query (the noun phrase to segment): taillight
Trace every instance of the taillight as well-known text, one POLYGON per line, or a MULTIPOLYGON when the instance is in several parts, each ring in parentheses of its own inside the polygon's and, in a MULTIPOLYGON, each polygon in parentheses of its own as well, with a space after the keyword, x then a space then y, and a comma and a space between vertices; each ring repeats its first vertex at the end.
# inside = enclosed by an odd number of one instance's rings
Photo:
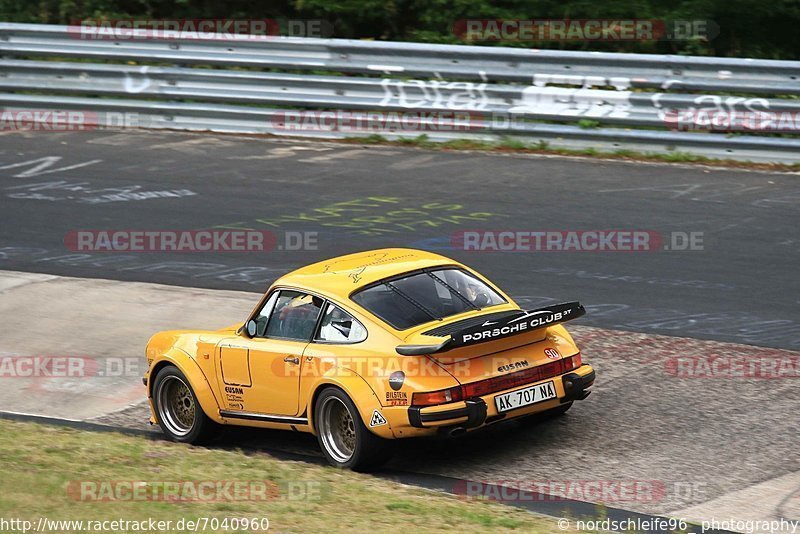
POLYGON ((475 383, 467 384, 462 386, 463 395, 468 398, 482 396, 487 393, 484 382, 479 382, 475 383))
POLYGON ((419 406, 428 406, 460 401, 466 399, 478 397, 554 377, 564 374, 578 368, 582 365, 582 358, 580 352, 572 356, 506 375, 486 379, 439 391, 418 393, 414 393, 412 397, 412 405, 419 406))
POLYGON ((425 392, 421 393, 417 392, 412 395, 412 405, 419 406, 428 406, 460 401, 463 399, 462 391, 460 385, 449 389, 430 392, 425 392))

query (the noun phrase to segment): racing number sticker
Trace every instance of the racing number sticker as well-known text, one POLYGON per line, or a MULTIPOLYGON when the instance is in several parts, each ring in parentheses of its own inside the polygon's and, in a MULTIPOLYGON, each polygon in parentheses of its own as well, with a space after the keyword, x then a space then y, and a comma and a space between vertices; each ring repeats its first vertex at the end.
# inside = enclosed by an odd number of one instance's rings
POLYGON ((544 352, 547 357, 551 359, 558 359, 561 357, 559 352, 554 348, 546 348, 545 347, 544 352))

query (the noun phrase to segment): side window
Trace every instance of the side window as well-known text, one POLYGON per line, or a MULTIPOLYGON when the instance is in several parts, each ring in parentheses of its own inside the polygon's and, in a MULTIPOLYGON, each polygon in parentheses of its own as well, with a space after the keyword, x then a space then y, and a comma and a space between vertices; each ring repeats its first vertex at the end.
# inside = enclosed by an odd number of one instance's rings
POLYGON ((256 323, 256 333, 254 337, 264 337, 265 335, 268 320, 278 297, 279 291, 274 291, 255 318, 256 323))
POLYGON ((320 341, 349 343, 353 343, 363 341, 367 336, 367 332, 364 326, 349 314, 338 307, 329 303, 326 308, 321 322, 320 331, 316 339, 320 341))
POLYGON ((322 299, 314 296, 291 290, 281 290, 278 295, 266 326, 265 336, 306 341, 311 340, 322 305, 322 299))

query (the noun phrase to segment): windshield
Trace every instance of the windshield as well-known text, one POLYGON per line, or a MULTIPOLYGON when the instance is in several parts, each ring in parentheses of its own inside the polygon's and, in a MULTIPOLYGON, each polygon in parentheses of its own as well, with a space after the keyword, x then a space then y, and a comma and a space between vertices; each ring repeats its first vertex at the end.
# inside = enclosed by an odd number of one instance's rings
POLYGON ((383 281, 355 293, 352 297, 354 301, 398 330, 403 330, 423 323, 448 317, 465 311, 477 310, 506 302, 497 292, 471 274, 457 268, 446 268, 419 272, 400 278, 383 281))

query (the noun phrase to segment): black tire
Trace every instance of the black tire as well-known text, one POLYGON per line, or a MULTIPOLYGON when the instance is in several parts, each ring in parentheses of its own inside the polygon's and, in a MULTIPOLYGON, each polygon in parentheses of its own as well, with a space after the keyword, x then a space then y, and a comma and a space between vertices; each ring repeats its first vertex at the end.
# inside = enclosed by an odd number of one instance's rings
POLYGON ((362 422, 355 404, 342 390, 334 387, 328 387, 319 394, 314 407, 314 423, 320 447, 328 462, 334 467, 364 472, 374 470, 386 462, 390 456, 390 448, 388 442, 372 433, 362 422), (337 437, 335 428, 341 434, 337 437))
POLYGON ((172 365, 167 365, 158 372, 153 383, 152 398, 158 422, 164 434, 172 441, 195 444, 203 443, 211 439, 218 433, 219 425, 209 419, 203 411, 187 378, 178 368, 172 365))

